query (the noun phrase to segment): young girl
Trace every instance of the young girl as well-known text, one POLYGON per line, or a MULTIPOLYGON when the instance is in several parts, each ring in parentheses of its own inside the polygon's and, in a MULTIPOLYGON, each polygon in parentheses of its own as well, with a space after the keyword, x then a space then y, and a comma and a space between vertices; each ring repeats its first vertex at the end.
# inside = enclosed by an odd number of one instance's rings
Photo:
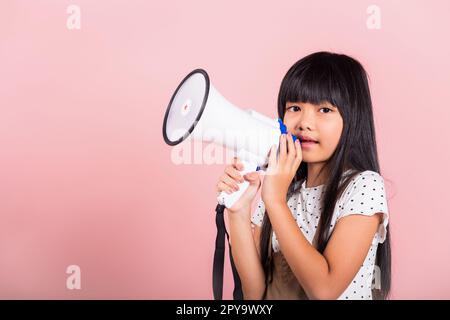
POLYGON ((386 299, 390 289, 390 269, 391 265, 387 199, 378 161, 371 99, 368 85, 367 74, 359 62, 345 55, 323 52, 318 52, 305 57, 297 62, 289 69, 282 82, 278 98, 278 114, 286 125, 289 133, 280 137, 279 150, 272 148, 269 157, 269 164, 262 183, 258 172, 250 173, 242 177, 239 172, 243 167, 236 157, 232 165, 227 166, 217 185, 217 191, 230 193, 238 189, 236 182, 249 181, 250 185, 242 197, 228 212, 231 243, 233 259, 241 281, 244 299, 386 299), (261 185, 261 198, 255 212, 251 215, 251 205, 261 185), (299 137, 302 142, 293 142, 292 134, 299 137))

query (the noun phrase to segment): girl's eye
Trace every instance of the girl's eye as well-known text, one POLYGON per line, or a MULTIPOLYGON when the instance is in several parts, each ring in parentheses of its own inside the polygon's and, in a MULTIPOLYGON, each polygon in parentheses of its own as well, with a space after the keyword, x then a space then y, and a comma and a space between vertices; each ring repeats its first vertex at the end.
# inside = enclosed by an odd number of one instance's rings
POLYGON ((293 107, 289 107, 288 110, 295 112, 300 111, 300 108, 297 106, 291 106, 293 107))
POLYGON ((327 110, 327 111, 323 113, 328 113, 332 111, 331 109, 324 107, 326 108, 322 108, 319 110, 327 110))

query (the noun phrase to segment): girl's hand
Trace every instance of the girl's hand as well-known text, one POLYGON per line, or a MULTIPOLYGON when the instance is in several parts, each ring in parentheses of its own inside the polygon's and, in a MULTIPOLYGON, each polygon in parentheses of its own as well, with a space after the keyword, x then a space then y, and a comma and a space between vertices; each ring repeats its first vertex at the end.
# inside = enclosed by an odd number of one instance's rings
POLYGON ((236 203, 232 207, 227 209, 230 212, 248 212, 251 208, 251 204, 257 193, 261 184, 261 180, 259 172, 251 172, 243 176, 241 175, 239 171, 243 170, 243 165, 239 159, 235 157, 231 165, 226 166, 224 173, 220 178, 216 186, 218 194, 224 190, 228 195, 238 190, 239 190, 238 183, 244 182, 244 179, 249 182, 249 186, 236 203))
POLYGON ((281 203, 286 203, 286 197, 289 186, 293 179, 302 161, 302 152, 300 143, 298 139, 294 142, 291 134, 282 134, 280 137, 278 160, 277 157, 277 149, 275 144, 272 148, 269 155, 269 162, 264 179, 261 194, 262 199, 266 206, 281 203))

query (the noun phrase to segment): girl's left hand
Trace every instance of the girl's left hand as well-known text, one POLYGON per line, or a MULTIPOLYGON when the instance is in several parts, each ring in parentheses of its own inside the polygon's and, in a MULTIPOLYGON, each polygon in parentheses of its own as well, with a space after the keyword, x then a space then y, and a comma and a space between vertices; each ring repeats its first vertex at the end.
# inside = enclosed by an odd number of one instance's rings
POLYGON ((268 167, 266 171, 262 187, 261 194, 262 199, 266 206, 281 203, 286 203, 286 197, 288 189, 302 161, 302 152, 300 143, 298 138, 294 144, 292 134, 283 134, 280 136, 278 160, 277 157, 277 149, 275 144, 270 151, 268 167))

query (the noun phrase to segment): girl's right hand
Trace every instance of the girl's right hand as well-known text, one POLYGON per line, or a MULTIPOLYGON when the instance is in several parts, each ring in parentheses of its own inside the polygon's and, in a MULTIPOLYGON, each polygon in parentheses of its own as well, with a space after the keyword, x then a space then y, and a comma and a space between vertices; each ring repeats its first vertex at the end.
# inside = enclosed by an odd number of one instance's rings
POLYGON ((249 186, 236 203, 232 207, 227 209, 228 211, 232 212, 236 212, 245 211, 246 209, 250 209, 252 202, 256 195, 261 185, 261 178, 258 172, 251 172, 243 176, 238 172, 244 169, 242 162, 235 156, 231 165, 226 166, 224 173, 220 178, 216 186, 218 194, 223 191, 230 194, 238 190, 239 187, 238 184, 244 182, 244 179, 249 182, 249 186))

